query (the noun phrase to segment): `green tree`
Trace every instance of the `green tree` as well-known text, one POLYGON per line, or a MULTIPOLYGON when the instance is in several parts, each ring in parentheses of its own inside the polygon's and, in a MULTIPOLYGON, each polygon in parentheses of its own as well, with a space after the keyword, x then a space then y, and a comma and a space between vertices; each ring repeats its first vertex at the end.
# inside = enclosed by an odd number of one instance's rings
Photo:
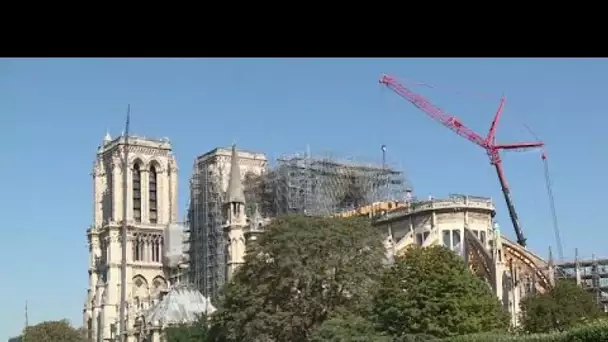
POLYGON ((225 286, 219 309, 213 316, 212 338, 219 341, 259 341, 290 342, 307 341, 312 331, 339 309, 355 313, 361 312, 369 307, 375 286, 381 273, 384 250, 380 236, 371 226, 369 220, 358 218, 325 218, 292 215, 278 218, 270 224, 257 242, 249 245, 244 264, 235 273, 230 283, 225 286))
POLYGON ((602 314, 592 294, 577 286, 573 280, 558 279, 554 287, 544 293, 526 297, 521 303, 521 314, 520 321, 524 330, 530 332, 539 332, 562 331, 589 320, 596 318, 602 314))
POLYGON ((374 318, 378 325, 384 330, 396 336, 425 334, 439 337, 443 337, 503 329, 509 326, 509 316, 489 286, 471 273, 462 259, 450 250, 440 245, 426 248, 412 247, 407 249, 403 255, 396 258, 394 265, 384 275, 374 304, 374 318))
POLYGON ((86 339, 81 329, 76 329, 70 325, 70 323, 66 320, 61 320, 57 321, 46 321, 33 326, 26 327, 22 335, 23 339, 23 342, 84 342, 86 339))
POLYGON ((164 330, 166 339, 167 342, 203 342, 208 340, 208 336, 209 326, 207 321, 206 316, 202 315, 196 322, 190 323, 185 323, 168 327, 164 330))
POLYGON ((392 342, 392 337, 381 333, 376 330, 372 322, 358 315, 347 314, 338 315, 331 317, 321 324, 311 335, 309 342, 392 342))

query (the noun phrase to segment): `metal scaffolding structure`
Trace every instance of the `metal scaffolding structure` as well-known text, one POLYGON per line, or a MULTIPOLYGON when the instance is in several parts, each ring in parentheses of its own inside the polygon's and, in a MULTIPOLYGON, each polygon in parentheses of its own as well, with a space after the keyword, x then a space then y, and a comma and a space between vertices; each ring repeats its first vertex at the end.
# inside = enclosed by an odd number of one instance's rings
POLYGON ((225 246, 222 228, 222 217, 223 193, 221 183, 223 170, 216 167, 213 159, 195 163, 190 185, 190 203, 188 213, 188 224, 190 236, 189 242, 190 280, 206 297, 216 300, 225 281, 225 246))
POLYGON ((282 157, 277 159, 276 167, 266 175, 266 190, 265 195, 272 197, 266 201, 270 203, 272 216, 294 213, 299 213, 316 216, 330 215, 361 207, 373 203, 383 201, 405 201, 406 193, 409 187, 402 172, 388 166, 384 163, 380 165, 359 163, 341 160, 330 157, 314 157, 307 154, 282 157))
POLYGON ((577 248, 575 254, 575 259, 570 261, 565 261, 555 264, 555 274, 556 278, 570 279, 575 281, 580 286, 593 294, 598 304, 604 311, 608 312, 608 259, 604 258, 598 258, 592 255, 591 259, 580 259, 577 248))
MULTIPOLYGON (((387 166, 383 156, 383 164, 366 164, 340 160, 328 157, 311 157, 309 152, 304 156, 294 155, 277 159, 275 167, 267 169, 266 158, 263 154, 241 151, 239 158, 243 158, 241 172, 246 205, 246 214, 250 217, 256 212, 266 219, 286 214, 299 213, 308 215, 323 216, 331 215, 362 207, 373 203, 387 201, 405 201, 408 188, 403 172, 387 166)), ((190 182, 190 200, 188 212, 189 242, 189 281, 215 303, 218 299, 220 290, 227 280, 226 265, 227 242, 223 228, 223 207, 230 165, 226 149, 215 149, 197 158, 190 182)))

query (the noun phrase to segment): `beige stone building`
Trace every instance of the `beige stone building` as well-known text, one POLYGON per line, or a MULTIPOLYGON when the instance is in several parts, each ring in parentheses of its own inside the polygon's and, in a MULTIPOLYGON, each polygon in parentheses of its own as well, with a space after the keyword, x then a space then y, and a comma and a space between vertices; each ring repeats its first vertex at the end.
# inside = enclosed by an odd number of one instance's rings
POLYGON ((454 195, 444 199, 435 199, 431 198, 427 201, 413 202, 395 210, 380 214, 374 223, 385 235, 385 244, 389 257, 399 254, 407 247, 411 245, 423 246, 444 245, 463 257, 472 271, 486 281, 511 314, 513 326, 518 324, 519 306, 521 299, 530 293, 543 292, 550 288, 553 283, 554 266, 550 262, 546 262, 528 249, 524 248, 503 236, 494 220, 495 208, 490 198, 474 196, 454 195))
POLYGON ((131 336, 137 313, 152 306, 169 286, 168 269, 164 263, 165 255, 165 238, 168 227, 177 222, 177 164, 169 141, 129 136, 127 185, 123 184, 123 164, 125 148, 125 136, 113 139, 107 134, 98 150, 92 173, 94 186, 93 223, 87 231, 89 251, 89 263, 88 267, 89 283, 83 313, 84 325, 93 341, 101 341, 116 335, 119 326, 118 322, 121 297, 121 224, 125 217, 128 225, 127 258, 127 296, 128 300, 127 325, 131 336), (126 188, 127 194, 127 211, 123 213, 123 192, 126 188))

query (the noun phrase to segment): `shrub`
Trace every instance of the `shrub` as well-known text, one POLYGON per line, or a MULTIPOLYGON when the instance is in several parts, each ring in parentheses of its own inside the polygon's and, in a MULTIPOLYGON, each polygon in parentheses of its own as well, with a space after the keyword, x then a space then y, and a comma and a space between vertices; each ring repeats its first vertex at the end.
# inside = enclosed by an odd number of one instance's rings
POLYGON ((556 283, 552 289, 545 293, 526 297, 521 303, 521 318, 522 328, 526 331, 534 333, 546 333, 554 331, 566 331, 581 324, 588 320, 596 319, 601 313, 598 308, 595 298, 590 293, 578 286, 575 282, 570 280, 560 279, 556 283))
POLYGON ((598 321, 592 322, 586 325, 577 327, 569 331, 564 335, 566 336, 565 341, 572 342, 593 342, 608 341, 608 320, 603 319, 598 321))
POLYGON ((521 335, 479 334, 458 336, 442 340, 445 342, 595 342, 608 341, 608 320, 600 320, 581 326, 572 329, 566 332, 558 332, 554 333, 521 335))
POLYGON ((554 333, 552 334, 541 334, 521 335, 511 334, 513 335, 501 334, 480 334, 459 336, 443 340, 446 342, 566 342, 564 333, 554 333))

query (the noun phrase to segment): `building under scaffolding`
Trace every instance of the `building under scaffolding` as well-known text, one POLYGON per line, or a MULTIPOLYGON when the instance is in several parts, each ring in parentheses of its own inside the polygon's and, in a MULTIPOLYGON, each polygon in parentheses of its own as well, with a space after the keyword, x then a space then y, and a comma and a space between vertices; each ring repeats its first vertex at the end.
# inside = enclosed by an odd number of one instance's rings
MULTIPOLYGON (((226 280, 226 244, 222 226, 223 222, 223 214, 222 209, 230 171, 231 155, 231 148, 217 148, 196 158, 190 182, 190 202, 188 211, 189 243, 189 281, 207 297, 216 302, 220 290, 226 280)), ((251 175, 259 175, 265 171, 267 162, 264 154, 242 151, 238 152, 240 168, 251 175)))
POLYGON ((267 175, 267 187, 272 198, 272 214, 277 215, 293 213, 300 213, 308 215, 331 215, 361 207, 373 203, 383 201, 404 201, 408 188, 403 172, 399 171, 386 165, 378 165, 347 162, 326 157, 320 158, 296 155, 288 157, 278 158, 276 167, 267 175))
POLYGON ((556 278, 562 278, 574 280, 580 286, 593 294, 598 304, 604 311, 608 312, 608 259, 602 258, 597 258, 593 255, 591 259, 579 259, 577 249, 575 259, 571 261, 560 262, 555 265, 556 274, 556 278))
MULTIPOLYGON (((264 154, 242 151, 238 151, 237 157, 244 190, 246 214, 251 218, 256 211, 266 219, 285 214, 298 213, 323 216, 336 214, 381 201, 404 201, 408 188, 403 173, 385 165, 372 165, 340 161, 330 158, 317 158, 308 156, 293 156, 278 159, 274 168, 267 170, 267 160, 264 154)), ((216 301, 220 290, 226 281, 226 238, 222 227, 224 198, 227 187, 232 157, 231 148, 219 148, 199 156, 196 160, 190 184, 190 201, 188 217, 190 234, 189 271, 189 279, 206 297, 211 298, 212 302, 216 301)))

